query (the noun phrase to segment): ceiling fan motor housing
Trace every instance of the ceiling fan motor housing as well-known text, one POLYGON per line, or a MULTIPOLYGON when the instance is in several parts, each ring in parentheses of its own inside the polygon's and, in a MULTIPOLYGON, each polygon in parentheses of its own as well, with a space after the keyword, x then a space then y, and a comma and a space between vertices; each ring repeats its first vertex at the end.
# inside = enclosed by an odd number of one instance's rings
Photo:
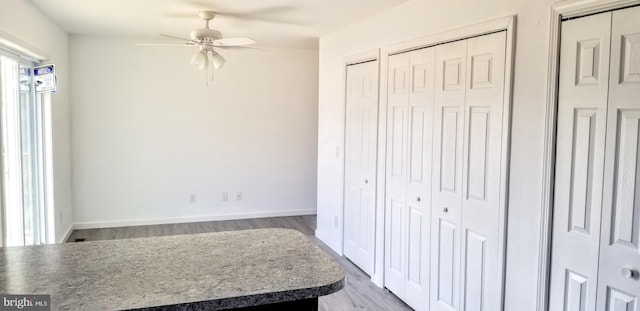
POLYGON ((205 29, 207 28, 203 29, 197 29, 192 31, 190 35, 191 39, 195 41, 202 42, 208 42, 220 39, 224 38, 223 37, 222 33, 216 30, 210 29, 205 29))

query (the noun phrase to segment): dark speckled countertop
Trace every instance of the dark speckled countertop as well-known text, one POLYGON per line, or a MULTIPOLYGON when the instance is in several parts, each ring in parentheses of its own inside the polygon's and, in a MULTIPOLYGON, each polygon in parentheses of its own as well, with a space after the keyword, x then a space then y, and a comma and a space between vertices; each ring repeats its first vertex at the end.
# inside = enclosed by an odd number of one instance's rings
POLYGON ((19 247, 0 248, 0 294, 51 294, 52 310, 112 310, 149 308, 167 310, 219 310, 318 297, 336 292, 344 287, 345 273, 341 266, 298 231, 287 229, 261 229, 199 234, 19 247))

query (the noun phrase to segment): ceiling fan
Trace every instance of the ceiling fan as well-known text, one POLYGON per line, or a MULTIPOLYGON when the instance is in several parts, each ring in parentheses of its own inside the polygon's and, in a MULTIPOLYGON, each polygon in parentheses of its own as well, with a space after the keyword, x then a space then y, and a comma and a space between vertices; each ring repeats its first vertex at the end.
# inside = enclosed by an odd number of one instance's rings
POLYGON ((200 49, 191 59, 190 63, 199 70, 209 69, 210 66, 215 69, 219 69, 224 65, 226 61, 224 57, 218 53, 217 49, 250 48, 246 46, 257 42, 247 37, 228 38, 224 38, 222 33, 217 30, 208 28, 210 21, 215 18, 217 12, 211 11, 199 11, 198 14, 205 22, 205 27, 191 31, 189 39, 182 38, 164 34, 156 34, 160 36, 181 40, 181 42, 169 43, 140 43, 135 45, 146 46, 166 46, 170 45, 187 46, 194 46, 200 49))

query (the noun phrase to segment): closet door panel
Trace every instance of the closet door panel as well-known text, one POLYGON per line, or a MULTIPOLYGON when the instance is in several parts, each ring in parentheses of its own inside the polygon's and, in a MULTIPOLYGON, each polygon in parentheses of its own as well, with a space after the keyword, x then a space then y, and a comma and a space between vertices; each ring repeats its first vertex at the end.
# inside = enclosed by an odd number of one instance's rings
POLYGON ((407 275, 407 235, 406 231, 408 210, 406 199, 407 195, 408 163, 408 153, 407 146, 409 142, 408 134, 409 124, 409 111, 408 104, 410 85, 410 53, 396 54, 389 57, 387 113, 387 132, 386 199, 385 220, 386 224, 385 239, 385 287, 402 299, 405 297, 405 282, 407 275))
POLYGON ((611 54, 608 107, 607 142, 605 161, 604 194, 602 213, 602 231, 600 243, 600 254, 598 288, 598 310, 639 310, 640 304, 640 149, 640 6, 612 12, 611 54))
POLYGON ((506 31, 469 39, 467 51, 467 90, 466 95, 463 164, 461 243, 461 290, 461 305, 463 310, 499 310, 501 306, 501 274, 502 265, 499 248, 504 244, 500 241, 499 229, 504 227, 503 219, 500 219, 500 198, 502 163, 502 127, 504 102, 506 31))
POLYGON ((373 273, 374 247, 374 241, 376 170, 378 95, 378 61, 347 66, 346 107, 345 167, 345 194, 344 213, 345 217, 344 240, 344 254, 365 272, 369 274, 373 273))
POLYGON ((560 63, 557 140, 554 203, 554 217, 551 276, 550 310, 596 310, 596 291, 598 279, 598 260, 602 203, 603 170, 608 92, 611 13, 603 13, 582 18, 562 22, 562 37, 560 63))
POLYGON ((410 52, 411 76, 409 98, 409 108, 410 114, 408 156, 407 202, 408 207, 407 232, 408 236, 407 255, 406 302, 416 310, 426 310, 428 306, 429 260, 430 209, 431 203, 431 180, 433 109, 435 76, 435 48, 428 48, 410 52))
POLYGON ((432 229, 431 238, 431 271, 430 300, 431 310, 459 310, 459 302, 461 213, 462 193, 463 140, 467 58, 466 54, 467 46, 467 40, 440 45, 436 47, 436 69, 434 102, 433 163, 432 205, 431 220, 432 229))

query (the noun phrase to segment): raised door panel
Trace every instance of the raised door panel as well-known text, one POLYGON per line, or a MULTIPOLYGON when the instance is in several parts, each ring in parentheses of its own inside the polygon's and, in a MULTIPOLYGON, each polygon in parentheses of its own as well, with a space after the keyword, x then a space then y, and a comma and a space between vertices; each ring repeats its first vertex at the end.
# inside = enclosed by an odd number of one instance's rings
POLYGON ((358 241, 358 232, 357 215, 359 211, 360 203, 360 187, 351 183, 345 184, 345 208, 344 239, 345 249, 353 250, 357 249, 358 241))
POLYGON ((550 310, 596 310, 596 292, 598 281, 598 258, 602 201, 602 195, 608 91, 611 13, 604 13, 562 22, 562 36, 560 62, 556 163, 555 178, 550 303, 550 310), (576 301, 580 302, 577 309, 576 301))
POLYGON ((375 208, 377 132, 378 96, 377 88, 378 84, 378 61, 347 66, 346 104, 345 145, 345 175, 344 226, 344 254, 364 271, 371 274, 373 269, 375 208))
POLYGON ((634 216, 640 214, 640 204, 637 203, 639 193, 638 189, 640 182, 638 178, 639 168, 638 138, 640 137, 640 109, 636 109, 622 110, 618 109, 618 116, 617 120, 618 128, 618 134, 615 138, 617 142, 617 149, 616 162, 614 166, 614 201, 612 205, 611 222, 606 227, 610 229, 608 233, 611 237, 607 244, 619 248, 623 248, 640 254, 638 246, 640 238, 640 225, 638 222, 639 218, 634 216))
POLYGON ((461 144, 462 138, 458 130, 462 125, 463 108, 455 106, 447 106, 441 108, 441 120, 440 118, 441 130, 440 148, 438 156, 439 158, 439 167, 437 168, 440 172, 438 178, 439 191, 455 197, 457 193, 460 194, 460 175, 461 169, 460 165, 461 155, 461 144))
POLYGON ((425 238, 422 233, 428 219, 421 210, 414 208, 410 208, 408 212, 408 232, 407 277, 407 281, 412 284, 417 284, 418 286, 424 282, 422 270, 424 269, 423 265, 424 259, 423 239, 425 238))
POLYGON ((566 311, 583 311, 587 309, 587 289, 594 284, 589 284, 589 279, 572 271, 567 270, 565 276, 565 282, 566 286, 565 291, 565 299, 564 303, 566 311))
POLYGON ((405 256, 403 256, 404 248, 404 229, 405 225, 404 223, 405 207, 403 203, 393 200, 392 200, 390 205, 389 240, 387 247, 389 248, 389 258, 388 262, 390 275, 398 275, 402 277, 404 276, 406 267, 405 262, 405 256))
POLYGON ((407 147, 409 143, 408 131, 411 114, 408 106, 409 92, 411 88, 410 81, 410 57, 407 53, 390 56, 388 65, 387 120, 386 180, 385 201, 385 277, 384 286, 403 300, 405 296, 405 285, 407 277, 407 227, 407 182, 410 170, 408 162, 409 152, 407 147))
POLYGON ((373 253, 371 245, 373 244, 373 236, 374 229, 371 222, 369 220, 374 217, 373 202, 374 198, 371 192, 364 189, 360 189, 360 202, 356 217, 362 221, 358 227, 359 231, 357 234, 358 250, 363 258, 367 258, 368 254, 373 253))
POLYGON ((639 307, 638 302, 637 294, 631 294, 620 291, 613 288, 607 288, 607 294, 605 302, 606 306, 604 310, 609 311, 637 311, 639 307))
POLYGON ((502 306, 502 279, 504 263, 503 251, 505 244, 501 231, 506 225, 501 197, 503 171, 505 167, 502 142, 503 130, 503 113, 506 103, 504 96, 506 48, 506 31, 468 39, 467 60, 467 81, 463 161, 461 243, 461 304, 464 310, 499 310, 502 306))
POLYGON ((640 83, 640 33, 630 33, 621 35, 620 39, 622 44, 621 49, 620 72, 620 83, 640 83))
POLYGON ((375 125, 376 121, 374 117, 377 110, 377 106, 368 106, 362 107, 360 125, 361 123, 361 130, 360 149, 361 151, 359 160, 360 168, 365 174, 365 178, 371 170, 375 171, 375 167, 371 165, 375 165, 375 161, 372 161, 372 157, 375 157, 375 152, 372 152, 372 149, 375 150, 376 134, 377 127, 375 125))
POLYGON ((487 275, 487 261, 491 255, 487 253, 487 237, 481 234, 474 232, 469 229, 465 229, 464 242, 464 271, 462 272, 464 277, 464 301, 463 299, 464 310, 487 310, 486 305, 488 287, 491 286, 486 284, 488 278, 493 278, 487 275))
POLYGON ((428 310, 429 304, 429 256, 431 189, 432 142, 433 130, 433 111, 435 76, 435 48, 426 48, 410 52, 410 88, 408 105, 409 109, 408 156, 407 203, 409 207, 407 215, 407 270, 405 294, 405 301, 416 310, 428 310))
POLYGON ((459 251, 457 245, 459 226, 444 219, 440 219, 437 228, 436 236, 438 244, 437 256, 434 260, 434 263, 437 268, 431 273, 436 282, 434 289, 435 294, 432 298, 439 309, 450 309, 457 310, 458 302, 458 284, 457 277, 459 268, 458 267, 459 262, 458 257, 459 251))
POLYGON ((467 40, 440 45, 435 48, 435 69, 433 146, 432 195, 431 218, 431 259, 430 310, 460 310, 460 269, 462 180, 464 123, 467 59, 467 40))
POLYGON ((404 184, 404 180, 406 176, 405 171, 406 162, 405 155, 407 118, 407 107, 401 106, 396 106, 391 108, 389 112, 390 120, 389 128, 390 130, 389 138, 390 138, 389 144, 390 148, 389 157, 389 162, 391 170, 390 173, 393 183, 397 181, 400 185, 404 184))
POLYGON ((590 239, 598 238, 593 236, 591 229, 592 225, 592 215, 593 205, 591 193, 593 189, 594 150, 595 145, 597 118, 597 109, 581 109, 579 108, 574 110, 573 123, 573 133, 574 141, 571 151, 573 155, 572 160, 570 184, 568 188, 569 192, 569 205, 567 231, 579 235, 584 235, 590 239))
POLYGON ((416 107, 411 107, 410 120, 410 126, 409 157, 409 182, 413 184, 424 184, 429 176, 425 175, 425 169, 430 163, 427 162, 429 157, 425 154, 428 151, 427 146, 430 142, 429 138, 425 137, 425 134, 429 134, 430 131, 427 131, 427 127, 431 126, 430 122, 427 122, 427 110, 423 107, 420 106, 416 107))
POLYGON ((640 36, 640 6, 612 12, 611 53, 608 105, 608 113, 604 181, 604 191, 602 209, 602 231, 600 243, 600 255, 598 285, 598 310, 636 310, 640 308, 638 298, 640 291, 640 133, 640 82, 638 76, 640 65, 640 46, 637 41, 640 36))

